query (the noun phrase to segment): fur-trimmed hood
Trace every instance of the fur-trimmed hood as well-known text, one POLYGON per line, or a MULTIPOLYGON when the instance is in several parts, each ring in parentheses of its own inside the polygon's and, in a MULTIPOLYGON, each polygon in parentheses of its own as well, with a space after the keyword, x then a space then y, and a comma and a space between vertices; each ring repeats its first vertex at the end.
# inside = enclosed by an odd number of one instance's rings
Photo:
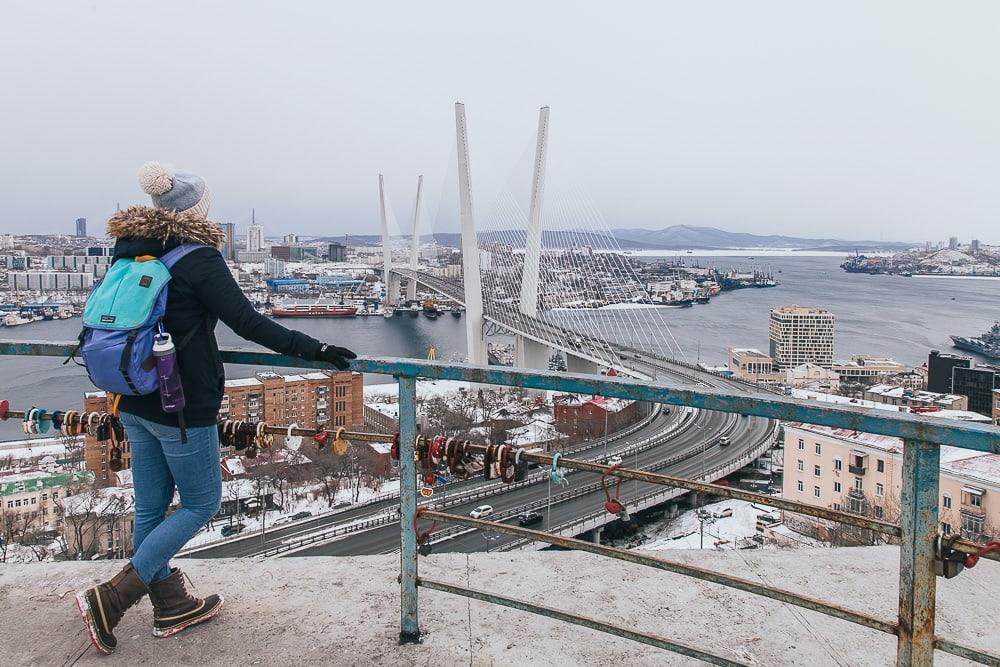
POLYGON ((161 241, 164 247, 169 243, 196 243, 221 248, 224 233, 218 224, 202 219, 193 214, 146 206, 135 205, 118 212, 109 220, 107 230, 110 236, 119 239, 152 239, 161 241))

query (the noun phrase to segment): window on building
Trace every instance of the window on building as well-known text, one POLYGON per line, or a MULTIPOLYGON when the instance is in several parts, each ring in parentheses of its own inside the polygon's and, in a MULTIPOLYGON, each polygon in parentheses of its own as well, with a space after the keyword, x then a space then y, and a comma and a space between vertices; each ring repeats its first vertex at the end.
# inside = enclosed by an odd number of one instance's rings
POLYGON ((834 482, 834 490, 837 494, 842 492, 842 486, 840 482, 834 482))
POLYGON ((37 497, 32 497, 31 500, 31 504, 33 505, 37 504, 37 497))
POLYGON ((840 503, 834 503, 833 505, 833 509, 836 511, 841 511, 842 507, 840 503))
POLYGON ((846 511, 855 514, 864 514, 866 506, 864 497, 853 496, 849 495, 847 499, 846 511))
POLYGON ((818 465, 814 465, 814 476, 818 476, 817 477, 821 476, 821 467, 818 465))
POLYGON ((882 473, 885 471, 885 464, 884 460, 878 458, 877 463, 877 472, 882 473))
POLYGON ((854 482, 854 489, 857 491, 863 491, 863 482, 862 478, 855 477, 854 482))
POLYGON ((7 506, 8 508, 12 508, 14 507, 14 503, 12 500, 8 500, 7 502, 7 506))
POLYGON ((841 471, 843 462, 840 458, 836 458, 835 460, 834 458, 834 469, 837 471, 841 471))
POLYGON ((797 489, 800 493, 804 490, 804 486, 803 482, 800 480, 798 481, 797 482, 797 489))
POLYGON ((884 512, 882 507, 877 505, 875 507, 874 505, 874 510, 875 518, 880 519, 884 518, 884 512))
POLYGON ((942 505, 944 509, 952 509, 952 499, 949 495, 945 494, 942 499, 942 505))
POLYGON ((970 502, 969 501, 970 506, 975 507, 982 507, 982 495, 976 494, 969 494, 970 502))
POLYGON ((884 494, 884 485, 881 483, 876 483, 875 490, 875 495, 881 498, 884 494))
POLYGON ((814 486, 814 496, 818 498, 819 498, 821 494, 821 490, 819 486, 814 486))
POLYGON ((335 417, 334 424, 336 426, 344 426, 346 422, 345 417, 339 415, 335 417))
POLYGON ((20 499, 16 499, 15 502, 15 506, 17 507, 21 507, 22 503, 20 499))
POLYGON ((821 455, 821 444, 819 443, 815 443, 815 454, 819 455, 820 453, 821 455))
POLYGON ((798 449, 800 450, 804 450, 804 440, 802 439, 798 439, 798 449))
POLYGON ((941 522, 941 533, 944 535, 948 535, 952 533, 952 528, 951 524, 946 522, 941 522))
POLYGON ((984 525, 984 521, 983 517, 964 514, 962 516, 962 529, 961 534, 964 539, 979 540, 982 536, 984 525))
POLYGON ((804 471, 804 461, 802 460, 798 460, 797 463, 797 467, 799 471, 804 471))
POLYGON ((45 493, 43 494, 42 494, 41 498, 43 502, 47 500, 49 494, 45 493))

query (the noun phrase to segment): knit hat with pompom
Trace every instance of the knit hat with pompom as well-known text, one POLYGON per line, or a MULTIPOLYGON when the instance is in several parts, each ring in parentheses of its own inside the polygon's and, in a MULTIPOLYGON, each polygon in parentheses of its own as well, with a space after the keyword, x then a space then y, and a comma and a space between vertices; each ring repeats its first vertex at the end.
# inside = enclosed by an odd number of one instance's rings
POLYGON ((202 178, 190 172, 174 171, 170 166, 155 161, 143 164, 138 171, 138 182, 143 191, 150 195, 154 207, 195 214, 202 219, 206 219, 211 201, 209 192, 202 178))

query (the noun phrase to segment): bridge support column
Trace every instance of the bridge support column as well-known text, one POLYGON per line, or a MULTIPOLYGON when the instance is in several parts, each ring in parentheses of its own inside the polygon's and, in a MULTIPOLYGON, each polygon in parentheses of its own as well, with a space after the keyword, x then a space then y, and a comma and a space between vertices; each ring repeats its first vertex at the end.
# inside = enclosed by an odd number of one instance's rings
POLYGON ((597 364, 589 360, 567 353, 567 370, 570 372, 590 374, 600 374, 603 368, 597 364))
POLYGON ((383 174, 378 175, 380 215, 383 258, 383 280, 386 290, 385 305, 395 306, 398 299, 400 285, 398 276, 393 273, 392 263, 391 238, 388 227, 384 191, 384 181, 383 174))
POLYGON ((536 370, 547 370, 549 358, 552 352, 551 348, 532 339, 519 335, 515 337, 515 366, 525 368, 536 370))
POLYGON ((534 170, 529 211, 529 218, 526 236, 526 247, 524 259, 520 299, 520 313, 534 317, 537 313, 541 244, 541 213, 544 189, 549 108, 543 106, 540 111, 534 170))
POLYGON ((456 103, 456 124, 460 207, 463 278, 466 310, 465 315, 467 338, 467 358, 469 363, 483 365, 488 364, 484 335, 484 318, 480 258, 477 235, 474 220, 465 110, 463 103, 456 103))
POLYGON ((592 543, 600 545, 603 531, 603 527, 599 527, 592 530, 590 536, 592 543))
MULTIPOLYGON (((422 186, 423 175, 418 176, 417 192, 413 217, 413 228, 411 245, 410 264, 409 268, 415 272, 419 269, 419 257, 420 235, 419 221, 421 208, 422 186)), ((406 297, 410 301, 416 300, 416 291, 417 285, 415 280, 411 279, 408 284, 406 297)))

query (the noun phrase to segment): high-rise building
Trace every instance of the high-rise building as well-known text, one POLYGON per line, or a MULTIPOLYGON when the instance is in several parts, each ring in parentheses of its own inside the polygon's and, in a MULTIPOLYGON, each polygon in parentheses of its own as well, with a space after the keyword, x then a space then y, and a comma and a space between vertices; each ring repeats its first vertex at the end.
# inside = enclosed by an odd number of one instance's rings
POLYGON ((346 251, 347 249, 345 245, 338 243, 329 243, 328 256, 330 262, 341 262, 346 261, 346 251))
POLYGON ((290 245, 295 244, 299 242, 299 237, 295 234, 288 234, 283 236, 283 244, 290 245))
POLYGON ((952 393, 968 397, 968 410, 992 417, 993 390, 1000 388, 1000 377, 993 369, 984 367, 974 368, 955 367, 953 371, 952 382, 952 393))
POLYGON ((973 239, 970 244, 970 253, 974 255, 979 253, 980 249, 980 241, 976 239, 973 239))
POLYGON ((75 222, 75 236, 79 238, 83 238, 87 237, 87 233, 86 218, 77 218, 75 222))
POLYGON ((223 241, 220 251, 224 259, 228 261, 236 261, 235 232, 235 223, 219 223, 223 233, 223 241))
POLYGON ((8 250, 14 248, 15 244, 14 236, 9 234, 0 234, 0 250, 8 250))
POLYGON ((263 227, 257 224, 253 224, 248 227, 247 238, 247 250, 250 252, 259 252, 263 250, 264 246, 264 236, 263 227))
POLYGON ((971 368, 971 357, 952 354, 943 354, 936 350, 932 350, 929 355, 927 367, 928 371, 927 378, 927 391, 939 393, 953 393, 952 382, 953 368, 971 368))
POLYGON ((264 271, 265 275, 275 277, 281 277, 286 275, 286 261, 278 258, 270 257, 264 261, 264 271))
POLYGON ((949 238, 949 249, 954 250, 958 249, 958 237, 953 236, 949 238))
POLYGON ((833 362, 834 315, 828 311, 816 308, 792 305, 777 307, 771 311, 769 324, 770 354, 776 366, 781 369, 792 368, 809 362, 829 369, 833 362))

